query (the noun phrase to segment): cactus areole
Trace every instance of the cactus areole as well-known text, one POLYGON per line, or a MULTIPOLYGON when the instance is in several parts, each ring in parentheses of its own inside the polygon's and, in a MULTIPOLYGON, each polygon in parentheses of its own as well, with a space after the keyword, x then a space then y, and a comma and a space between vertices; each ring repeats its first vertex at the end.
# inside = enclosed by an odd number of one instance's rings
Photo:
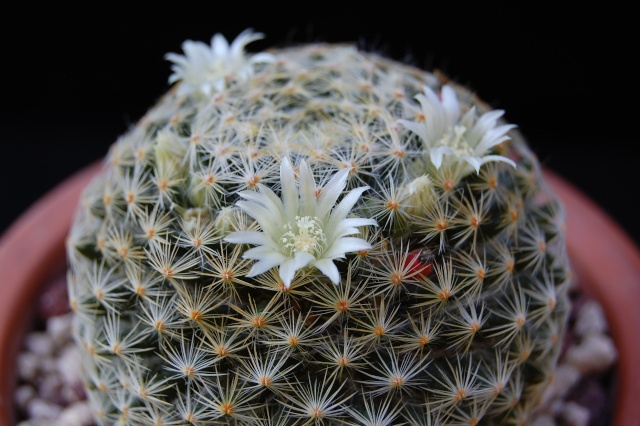
POLYGON ((219 34, 210 43, 185 41, 183 54, 167 54, 172 63, 171 90, 111 147, 102 171, 85 190, 68 239, 68 290, 75 321, 74 335, 82 351, 86 387, 97 422, 102 425, 240 424, 245 425, 352 424, 364 425, 525 424, 535 409, 554 372, 567 318, 570 275, 564 240, 564 210, 543 179, 538 161, 513 126, 462 86, 445 82, 435 75, 347 45, 315 44, 279 49, 251 55, 244 47, 263 35, 246 30, 230 44, 219 34))

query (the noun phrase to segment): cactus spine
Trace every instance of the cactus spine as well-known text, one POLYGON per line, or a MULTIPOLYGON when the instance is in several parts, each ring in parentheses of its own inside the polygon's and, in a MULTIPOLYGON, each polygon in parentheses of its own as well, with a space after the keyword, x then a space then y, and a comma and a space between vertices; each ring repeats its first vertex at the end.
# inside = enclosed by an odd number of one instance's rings
POLYGON ((247 30, 230 45, 218 34, 210 46, 185 41, 185 56, 172 54, 174 86, 142 119, 112 146, 102 172, 84 192, 68 241, 70 305, 75 313, 75 338, 82 348, 88 393, 99 424, 150 425, 194 424, 292 425, 303 424, 525 424, 554 372, 568 308, 566 292, 571 277, 563 237, 563 209, 542 178, 539 163, 517 131, 464 87, 443 82, 434 75, 349 46, 313 44, 247 56, 243 46, 261 36, 247 30))

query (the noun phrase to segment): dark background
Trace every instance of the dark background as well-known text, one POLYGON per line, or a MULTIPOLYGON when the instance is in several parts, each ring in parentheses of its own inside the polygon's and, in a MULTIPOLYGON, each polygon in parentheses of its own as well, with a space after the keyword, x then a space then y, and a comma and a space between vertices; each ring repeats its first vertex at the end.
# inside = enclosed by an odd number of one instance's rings
POLYGON ((638 146, 638 68, 632 64, 639 52, 633 12, 610 2, 595 8, 558 9, 557 4, 525 1, 483 4, 383 1, 329 3, 309 2, 287 3, 266 2, 256 3, 207 1, 206 5, 174 1, 167 10, 158 3, 136 9, 127 4, 87 2, 84 6, 39 6, 26 2, 2 10, 2 88, 0 123, 0 233, 45 192, 79 169, 103 156, 110 145, 167 90, 171 64, 162 57, 168 52, 182 53, 180 45, 186 38, 208 42, 216 31, 231 39, 248 26, 267 35, 265 39, 250 45, 250 51, 311 41, 350 42, 432 71, 434 67, 469 87, 494 107, 506 110, 505 119, 518 125, 542 163, 579 187, 640 243, 640 191, 637 184, 640 156, 631 150, 638 146))

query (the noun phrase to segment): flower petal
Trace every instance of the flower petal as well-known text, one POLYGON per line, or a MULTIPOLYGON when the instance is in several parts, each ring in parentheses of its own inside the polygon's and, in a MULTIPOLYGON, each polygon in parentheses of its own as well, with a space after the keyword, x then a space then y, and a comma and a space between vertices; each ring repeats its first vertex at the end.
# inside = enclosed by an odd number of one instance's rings
POLYGON ((443 159, 444 154, 452 154, 453 152, 450 147, 443 146, 438 147, 430 149, 430 159, 436 168, 437 170, 441 167, 443 159))
POLYGON ((369 226, 369 225, 374 226, 378 226, 378 224, 376 220, 367 218, 360 218, 354 217, 356 218, 347 218, 343 220, 341 225, 344 226, 352 227, 369 226))
POLYGON ((294 257, 295 265, 296 270, 300 269, 306 266, 311 262, 315 260, 315 258, 312 254, 305 252, 297 252, 294 257))
POLYGON ((296 252, 294 259, 288 259, 284 260, 280 266, 279 270, 279 274, 284 283, 286 288, 289 288, 297 270, 298 270, 306 266, 314 260, 314 256, 309 253, 303 252, 296 252))
POLYGON ((262 52, 254 55, 249 59, 250 63, 272 63, 276 62, 276 61, 275 57, 271 54, 266 52, 262 52))
POLYGON ((460 115, 460 108, 455 91, 452 87, 448 85, 444 85, 441 90, 442 104, 443 109, 445 113, 447 127, 450 127, 454 125, 458 122, 460 115))
POLYGON ((295 259, 287 259, 280 264, 279 271, 279 275, 283 282, 286 288, 289 288, 297 270, 295 267, 295 259))
POLYGON ((341 221, 338 226, 328 229, 330 228, 325 229, 325 234, 328 241, 334 241, 347 235, 359 234, 362 231, 357 227, 364 226, 378 226, 377 222, 373 219, 361 218, 348 218, 341 221))
POLYGON ((476 157, 468 156, 464 156, 463 159, 479 174, 481 163, 480 159, 476 157))
POLYGON ((437 94, 430 87, 425 85, 423 88, 425 93, 423 94, 416 95, 416 98, 421 104, 426 122, 426 139, 425 141, 429 147, 435 142, 448 127, 447 117, 437 94))
POLYGON ((237 231, 229 233, 223 240, 234 244, 238 244, 269 245, 273 242, 271 238, 263 232, 255 231, 237 231))
POLYGON ((367 186, 352 189, 347 195, 345 195, 338 205, 331 211, 330 217, 328 221, 325 225, 325 229, 331 229, 337 227, 342 220, 344 220, 360 197, 363 192, 370 188, 367 186))
POLYGON ((316 217, 316 208, 317 199, 315 193, 316 186, 312 171, 305 161, 303 160, 300 165, 299 186, 300 203, 299 210, 299 216, 305 216, 316 217))
POLYGON ((285 216, 285 222, 293 220, 298 214, 298 192, 296 188, 295 178, 295 174, 291 164, 288 158, 284 157, 281 162, 280 172, 281 192, 281 198, 282 198, 285 216))
MULTIPOLYGON (((278 219, 283 219, 284 213, 284 208, 281 201, 271 189, 262 184, 258 184, 259 192, 253 191, 241 191, 238 195, 248 201, 254 202, 262 205, 269 211, 274 213, 278 219)), ((283 223, 280 220, 278 227, 282 227, 283 223)))
POLYGON ((214 56, 215 57, 226 56, 228 52, 229 48, 229 44, 225 37, 222 34, 218 33, 212 37, 211 44, 211 50, 214 56))
POLYGON ((425 145, 430 146, 428 142, 431 142, 427 136, 427 127, 425 123, 421 122, 415 122, 404 119, 400 119, 396 121, 403 126, 403 127, 417 135, 425 145))
POLYGON ((281 253, 275 248, 265 245, 254 247, 244 252, 242 257, 246 259, 258 260, 262 260, 262 258, 269 255, 273 253, 281 253))
POLYGON ((482 164, 492 161, 504 162, 510 165, 515 168, 517 167, 515 162, 512 160, 506 157, 498 155, 487 155, 482 158, 482 164))
POLYGON ((253 277, 261 274, 280 264, 286 260, 286 259, 282 254, 273 252, 267 255, 262 258, 257 262, 253 264, 247 276, 248 277, 253 277))
POLYGON ((322 189, 317 201, 316 216, 320 219, 324 221, 327 216, 346 186, 349 170, 347 169, 342 169, 336 173, 322 189))
POLYGON ((331 247, 327 252, 323 253, 323 258, 331 259, 338 258, 342 258, 347 253, 356 252, 362 250, 370 250, 372 247, 370 243, 363 239, 354 237, 343 237, 335 241, 331 247))
POLYGON ((340 275, 339 271, 334 262, 330 259, 320 259, 312 264, 318 269, 326 276, 336 285, 340 283, 340 275))
POLYGON ((264 38, 264 33, 254 33, 252 29, 248 28, 241 32, 234 40, 231 44, 229 50, 232 57, 237 58, 241 58, 244 53, 244 48, 249 44, 254 41, 264 38))
POLYGON ((492 129, 495 125, 499 117, 504 114, 504 110, 494 110, 484 113, 475 123, 472 127, 467 126, 468 130, 467 139, 472 145, 472 146, 476 146, 486 133, 492 129))
POLYGON ((281 218, 274 219, 274 212, 271 212, 261 205, 247 201, 237 201, 236 205, 251 217, 256 220, 262 229, 262 231, 271 236, 280 236, 282 225, 281 218))
POLYGON ((346 236, 351 235, 359 234, 360 232, 361 231, 357 228, 353 227, 341 227, 341 228, 334 230, 328 235, 327 236, 327 240, 332 241, 337 241, 337 240, 346 236))
POLYGON ((503 125, 491 130, 485 134, 475 149, 476 152, 480 154, 485 154, 490 148, 512 138, 505 135, 508 131, 518 126, 512 125, 503 125))

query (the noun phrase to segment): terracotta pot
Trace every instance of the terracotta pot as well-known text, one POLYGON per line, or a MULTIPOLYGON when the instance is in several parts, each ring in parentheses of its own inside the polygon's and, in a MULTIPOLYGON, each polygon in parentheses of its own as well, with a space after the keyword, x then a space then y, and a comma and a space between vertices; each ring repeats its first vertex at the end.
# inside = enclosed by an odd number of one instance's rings
POLYGON ((0 238, 0 339, 0 426, 14 425, 14 403, 13 398, 16 375, 17 356, 31 319, 35 313, 35 302, 38 290, 46 279, 51 277, 51 271, 58 271, 61 265, 65 265, 65 241, 81 191, 100 168, 100 164, 95 164, 80 171, 64 181, 29 208, 0 238))
MULTIPOLYGON (((587 292, 601 303, 605 311, 619 353, 614 426, 640 425, 640 405, 637 400, 640 393, 640 307, 640 252, 632 240, 596 205, 578 190, 553 172, 546 171, 547 179, 562 199, 567 209, 567 228, 569 253, 575 273, 587 292)), ((100 164, 94 164, 72 176, 37 202, 7 230, 0 240, 0 326, 0 426, 14 425, 14 406, 13 399, 17 355, 33 311, 37 292, 51 270, 65 262, 64 243, 81 190, 99 170, 100 164)))
POLYGON ((616 406, 613 426, 640 426, 640 306, 640 252, 637 246, 607 214, 576 188, 555 173, 546 170, 546 178, 564 203, 567 211, 567 242, 570 260, 578 280, 589 295, 599 301, 605 312, 612 336, 619 353, 618 364, 618 384, 615 393, 616 406))

